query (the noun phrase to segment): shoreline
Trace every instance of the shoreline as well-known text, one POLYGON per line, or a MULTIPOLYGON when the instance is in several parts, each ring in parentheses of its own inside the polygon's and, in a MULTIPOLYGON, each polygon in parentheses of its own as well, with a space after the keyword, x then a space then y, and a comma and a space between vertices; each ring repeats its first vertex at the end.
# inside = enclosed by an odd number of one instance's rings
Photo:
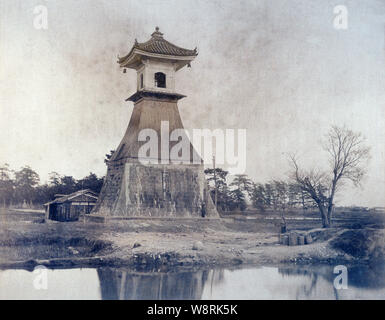
POLYGON ((42 221, 40 212, 10 212, 1 226, 0 241, 0 269, 22 269, 31 270, 40 264, 50 268, 86 268, 112 267, 143 271, 170 270, 192 270, 196 268, 238 268, 248 266, 254 267, 273 265, 336 265, 340 264, 351 265, 376 263, 384 259, 385 234, 383 226, 363 219, 358 227, 347 218, 331 229, 314 228, 313 220, 296 218, 288 220, 289 231, 294 231, 310 233, 314 236, 314 243, 306 245, 289 246, 278 244, 279 220, 272 217, 253 219, 230 218, 210 220, 166 220, 132 219, 107 223, 86 222, 82 221, 66 223, 51 221, 42 221), (358 255, 350 251, 350 237, 352 241, 362 241, 361 245, 364 249, 358 255), (346 235, 350 235, 349 241, 345 241, 346 235))

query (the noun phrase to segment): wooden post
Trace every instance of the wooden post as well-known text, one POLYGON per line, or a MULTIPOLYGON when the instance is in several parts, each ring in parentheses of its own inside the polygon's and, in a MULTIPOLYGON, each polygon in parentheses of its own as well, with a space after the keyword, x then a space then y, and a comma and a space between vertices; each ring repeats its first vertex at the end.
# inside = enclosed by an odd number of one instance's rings
POLYGON ((215 199, 214 201, 215 205, 216 210, 217 208, 217 184, 216 173, 216 169, 215 156, 213 156, 213 162, 214 176, 215 192, 215 199))
POLYGON ((293 246, 297 245, 297 234, 293 233, 290 233, 289 236, 289 246, 293 246))
POLYGON ((305 236, 301 235, 299 235, 298 238, 298 245, 304 245, 305 243, 305 236))
POLYGON ((289 236, 287 235, 282 235, 282 242, 280 242, 284 245, 289 245, 289 236))
POLYGON ((6 219, 7 219, 6 215, 7 211, 6 213, 6 209, 7 208, 4 207, 0 208, 0 215, 1 219, 0 222, 4 227, 6 224, 6 219))

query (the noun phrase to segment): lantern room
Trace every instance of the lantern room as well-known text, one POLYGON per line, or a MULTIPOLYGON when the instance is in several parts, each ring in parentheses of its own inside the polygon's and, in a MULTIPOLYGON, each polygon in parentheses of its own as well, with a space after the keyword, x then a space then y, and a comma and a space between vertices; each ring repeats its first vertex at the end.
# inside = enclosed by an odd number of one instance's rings
POLYGON ((134 45, 128 54, 118 60, 120 67, 126 69, 126 68, 135 69, 137 72, 137 91, 161 92, 166 93, 175 93, 175 73, 186 65, 190 66, 191 61, 194 60, 198 53, 196 49, 192 50, 181 48, 169 42, 163 38, 163 33, 160 33, 158 26, 151 36, 151 39, 143 43, 139 43, 136 39, 134 45))

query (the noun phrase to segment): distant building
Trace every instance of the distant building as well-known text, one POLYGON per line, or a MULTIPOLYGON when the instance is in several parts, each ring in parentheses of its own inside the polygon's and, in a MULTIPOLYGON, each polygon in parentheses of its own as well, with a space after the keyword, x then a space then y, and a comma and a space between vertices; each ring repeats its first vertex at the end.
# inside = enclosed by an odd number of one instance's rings
POLYGON ((61 194, 54 200, 45 204, 46 210, 46 218, 51 220, 60 221, 78 221, 80 214, 89 214, 95 205, 98 195, 89 189, 85 189, 66 195, 61 194))

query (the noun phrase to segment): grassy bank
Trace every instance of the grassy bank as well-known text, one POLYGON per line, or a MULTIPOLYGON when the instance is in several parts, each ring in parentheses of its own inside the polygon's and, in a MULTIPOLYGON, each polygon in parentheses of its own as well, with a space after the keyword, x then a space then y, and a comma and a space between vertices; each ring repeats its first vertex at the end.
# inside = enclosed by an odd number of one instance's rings
POLYGON ((311 232, 315 242, 309 245, 289 247, 278 244, 278 233, 281 220, 278 215, 234 216, 219 220, 178 220, 172 221, 139 219, 119 221, 108 223, 86 222, 81 221, 64 223, 44 220, 44 214, 39 212, 23 212, 3 210, 0 216, 0 267, 5 268, 17 267, 32 268, 39 263, 53 267, 93 266, 122 266, 142 270, 156 270, 162 268, 191 268, 205 266, 231 266, 244 264, 315 263, 368 263, 383 260, 384 228, 382 216, 352 213, 336 218, 333 228, 329 230, 317 229, 320 225, 316 215, 304 218, 299 215, 287 216, 288 231, 311 232))

